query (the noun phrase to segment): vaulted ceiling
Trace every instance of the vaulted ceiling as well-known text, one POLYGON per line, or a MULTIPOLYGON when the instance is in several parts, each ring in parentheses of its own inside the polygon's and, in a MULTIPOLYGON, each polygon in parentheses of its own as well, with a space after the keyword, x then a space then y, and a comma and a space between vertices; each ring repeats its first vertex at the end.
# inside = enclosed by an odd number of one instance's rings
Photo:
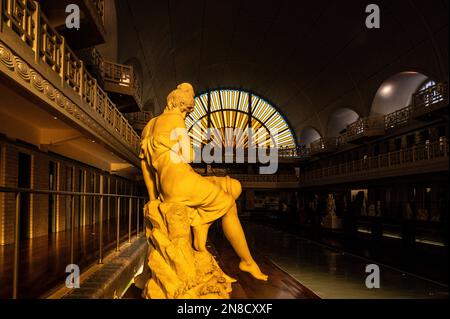
POLYGON ((148 105, 158 113, 165 105, 165 96, 180 82, 191 82, 198 92, 216 88, 240 88, 255 92, 280 108, 299 135, 302 127, 311 126, 325 134, 329 114, 341 107, 351 108, 361 115, 368 115, 375 94, 382 82, 394 74, 404 71, 417 71, 439 80, 446 80, 448 76, 448 0, 376 0, 381 10, 381 29, 367 29, 365 23, 368 14, 364 10, 371 1, 349 0, 343 1, 333 0, 301 1, 279 0, 275 1, 247 0, 157 0, 153 1, 131 0, 118 0, 117 4, 119 24, 119 56, 122 63, 134 57, 140 61, 144 85, 144 94, 149 101, 148 105))

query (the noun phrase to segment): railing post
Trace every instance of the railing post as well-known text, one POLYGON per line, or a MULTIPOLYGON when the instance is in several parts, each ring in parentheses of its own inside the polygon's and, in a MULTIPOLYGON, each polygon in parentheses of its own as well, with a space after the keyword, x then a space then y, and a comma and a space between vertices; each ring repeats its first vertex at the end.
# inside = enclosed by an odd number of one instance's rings
MULTIPOLYGON (((34 13, 35 31, 35 43, 34 47, 35 53, 35 62, 37 65, 40 61, 40 53, 41 33, 41 28, 40 17, 41 13, 40 4, 36 2, 35 1, 36 9, 34 13)), ((1 30, 1 26, 4 22, 0 22, 0 32, 1 30)), ((0 18, 0 20, 4 21, 3 20, 3 18, 0 18)), ((0 17, 2 17, 2 14, 0 14, 0 17)), ((1 12, 1 7, 0 10, 1 12)))
POLYGON ((70 264, 74 264, 74 210, 75 212, 74 203, 75 203, 73 194, 72 196, 71 194, 70 199, 71 212, 70 217, 70 260, 70 264))
POLYGON ((129 201, 129 215, 128 232, 128 242, 131 243, 131 237, 132 215, 132 199, 130 196, 129 201))
POLYGON ((116 220, 116 251, 118 252, 120 249, 119 244, 120 246, 120 215, 121 203, 121 199, 122 198, 118 197, 117 202, 117 210, 116 215, 117 213, 116 220))
MULTIPOLYGON (((92 97, 94 100, 92 104, 94 109, 95 110, 97 111, 98 106, 99 108, 98 101, 98 86, 97 79, 94 79, 93 90, 93 97, 92 97)), ((106 105, 105 100, 108 97, 104 97, 103 101, 104 103, 104 105, 106 105)), ((103 115, 103 117, 105 117, 106 111, 105 111, 103 115)))
POLYGON ((66 41, 64 37, 60 37, 62 38, 61 49, 61 68, 60 72, 61 80, 61 84, 62 88, 65 88, 66 84, 65 77, 67 66, 68 60, 67 62, 66 45, 66 41))
POLYGON ((16 206, 15 209, 15 217, 14 240, 14 253, 13 276, 13 299, 17 299, 18 295, 18 281, 19 269, 19 265, 20 233, 20 209, 21 193, 17 191, 15 201, 16 206))
POLYGON ((103 208, 104 198, 103 194, 100 198, 100 212, 99 239, 99 259, 98 263, 101 264, 103 263, 103 240, 103 210, 104 206, 103 208))

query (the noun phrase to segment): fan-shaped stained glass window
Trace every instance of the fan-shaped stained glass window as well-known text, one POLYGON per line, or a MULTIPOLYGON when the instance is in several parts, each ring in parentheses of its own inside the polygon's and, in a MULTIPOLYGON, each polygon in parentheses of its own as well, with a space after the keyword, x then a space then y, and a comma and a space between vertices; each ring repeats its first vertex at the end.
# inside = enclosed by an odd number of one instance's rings
POLYGON ((186 126, 191 137, 194 146, 198 146, 205 143, 205 138, 208 128, 215 129, 221 134, 221 143, 223 147, 244 148, 248 148, 248 134, 234 134, 229 132, 243 132, 249 129, 253 132, 263 132, 264 140, 257 140, 258 145, 266 147, 276 147, 281 149, 296 148, 296 143, 293 132, 287 122, 277 109, 262 98, 248 92, 237 90, 224 89, 211 91, 200 95, 196 97, 194 111, 185 118, 186 126))

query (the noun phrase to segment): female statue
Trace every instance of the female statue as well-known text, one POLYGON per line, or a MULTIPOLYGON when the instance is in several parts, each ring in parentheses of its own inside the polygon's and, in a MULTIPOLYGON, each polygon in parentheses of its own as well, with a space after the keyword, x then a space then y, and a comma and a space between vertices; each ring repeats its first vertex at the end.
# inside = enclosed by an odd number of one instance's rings
POLYGON ((196 173, 189 164, 194 160, 194 154, 185 125, 185 118, 194 108, 194 99, 195 95, 193 87, 187 83, 183 83, 170 93, 167 99, 167 105, 163 113, 149 121, 142 134, 142 140, 140 157, 144 179, 149 193, 150 201, 158 200, 168 203, 177 203, 192 208, 193 213, 190 217, 194 240, 194 249, 198 251, 206 251, 206 244, 209 226, 216 220, 222 217, 222 226, 225 235, 240 259, 239 268, 260 280, 267 280, 267 275, 263 274, 249 251, 245 235, 238 217, 236 204, 235 200, 239 197, 241 190, 240 182, 229 177, 204 177, 196 173))

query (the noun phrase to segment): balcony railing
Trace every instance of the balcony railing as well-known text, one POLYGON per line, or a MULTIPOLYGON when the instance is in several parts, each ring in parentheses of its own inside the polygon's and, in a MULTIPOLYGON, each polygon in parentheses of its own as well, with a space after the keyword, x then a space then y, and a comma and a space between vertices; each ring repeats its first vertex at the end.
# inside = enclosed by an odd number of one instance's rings
POLYGON ((407 124, 411 122, 412 118, 411 115, 412 109, 411 105, 406 107, 389 114, 385 116, 384 124, 385 130, 390 130, 407 124))
POLYGON ((349 142, 376 137, 384 135, 385 131, 384 132, 385 125, 384 120, 384 116, 373 116, 362 118, 351 124, 347 126, 346 133, 346 141, 349 142))
POLYGON ((138 112, 126 113, 124 116, 127 118, 131 125, 132 125, 135 123, 146 124, 151 120, 153 116, 151 112, 148 112, 144 111, 142 112, 138 112))
POLYGON ((232 174, 231 177, 236 179, 240 181, 241 182, 246 183, 250 182, 251 183, 298 183, 300 178, 295 175, 267 175, 245 174, 232 174))
POLYGON ((439 83, 435 85, 421 91, 417 93, 413 96, 413 101, 412 110, 414 118, 419 118, 448 106, 448 83, 439 83))
POLYGON ((133 68, 133 66, 120 64, 105 60, 95 47, 93 47, 83 51, 88 57, 89 55, 90 62, 96 69, 101 78, 103 84, 107 85, 109 91, 110 90, 116 92, 134 96, 140 108, 142 103, 141 84, 133 68))
POLYGON ((337 146, 338 139, 336 138, 320 138, 310 144, 310 153, 311 155, 315 155, 324 154, 332 152, 336 150, 337 146))
MULTIPOLYGON (((138 135, 108 96, 97 84, 97 82, 85 68, 83 63, 66 44, 64 37, 60 36, 50 24, 45 16, 40 10, 39 2, 28 0, 0 0, 1 15, 0 32, 17 35, 17 40, 25 43, 29 50, 25 55, 33 54, 37 62, 46 64, 51 70, 48 74, 59 77, 61 81, 61 87, 68 88, 80 97, 81 108, 85 110, 87 105, 91 115, 100 123, 112 133, 137 153, 140 145, 140 139, 138 135)), ((104 1, 98 1, 99 5, 104 1)))
POLYGON ((444 139, 437 142, 413 147, 401 150, 359 160, 349 162, 344 164, 327 167, 305 172, 302 177, 306 181, 312 181, 326 178, 342 176, 356 174, 390 168, 403 167, 409 164, 449 157, 449 147, 448 140, 444 139))
POLYGON ((439 83, 413 95, 413 104, 384 116, 373 116, 361 119, 347 126, 346 132, 340 135, 336 138, 326 139, 320 139, 311 143, 311 155, 317 155, 323 153, 333 152, 336 148, 361 138, 382 136, 385 132, 410 123, 414 118, 426 116, 427 114, 448 106, 448 83, 439 83))
POLYGON ((133 66, 120 64, 104 60, 103 63, 103 78, 106 83, 111 83, 130 90, 130 91, 138 100, 140 104, 141 101, 141 86, 136 74, 133 69, 133 66))
POLYGON ((278 155, 279 157, 288 158, 295 158, 306 159, 310 157, 310 150, 311 149, 298 146, 299 147, 291 148, 279 148, 278 151, 278 155))

